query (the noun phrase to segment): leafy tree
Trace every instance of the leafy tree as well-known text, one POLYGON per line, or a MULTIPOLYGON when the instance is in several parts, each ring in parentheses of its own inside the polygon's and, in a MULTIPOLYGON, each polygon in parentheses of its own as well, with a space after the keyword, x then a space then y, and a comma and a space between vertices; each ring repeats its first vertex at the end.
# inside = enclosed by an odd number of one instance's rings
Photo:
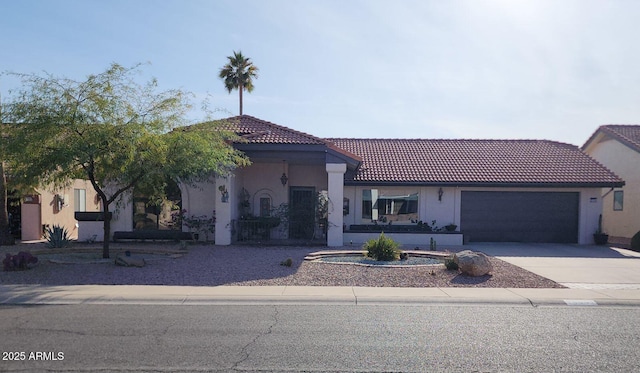
POLYGON ((155 78, 144 84, 137 83, 135 79, 141 65, 128 68, 113 63, 107 70, 80 81, 50 75, 18 74, 23 86, 11 95, 4 112, 8 126, 8 136, 1 145, 10 153, 12 174, 26 185, 46 185, 63 188, 74 179, 85 179, 90 181, 100 199, 104 213, 104 234, 103 257, 108 259, 111 228, 109 216, 112 205, 116 207, 134 187, 144 189, 146 193, 162 193, 166 178, 170 177, 183 183, 192 183, 209 179, 213 174, 224 175, 235 167, 248 164, 248 159, 228 144, 236 138, 233 134, 219 130, 217 123, 210 122, 188 127, 179 127, 186 123, 185 116, 190 107, 188 94, 179 90, 159 91, 155 78))
POLYGON ((239 92, 239 115, 243 115, 243 91, 247 89, 248 93, 253 91, 253 78, 257 78, 259 69, 253 63, 250 59, 242 55, 241 51, 237 52, 233 51, 233 56, 227 56, 228 63, 220 69, 219 78, 224 80, 225 87, 230 94, 236 88, 239 92))

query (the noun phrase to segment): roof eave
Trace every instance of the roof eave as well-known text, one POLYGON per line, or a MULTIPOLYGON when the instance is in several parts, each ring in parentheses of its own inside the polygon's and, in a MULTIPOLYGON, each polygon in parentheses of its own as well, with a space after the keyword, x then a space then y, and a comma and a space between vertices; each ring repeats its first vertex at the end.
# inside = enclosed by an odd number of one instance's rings
POLYGON ((625 185, 625 181, 615 182, 561 182, 557 183, 531 182, 525 183, 503 182, 442 182, 420 181, 365 181, 345 180, 344 186, 364 186, 368 185, 385 186, 426 186, 461 187, 498 187, 505 188, 509 187, 524 188, 611 188, 621 187, 625 185))
POLYGON ((605 125, 599 127, 585 143, 580 149, 584 152, 598 137, 598 135, 607 136, 618 141, 632 150, 636 152, 640 152, 640 147, 636 144, 632 142, 627 138, 613 129, 605 125))

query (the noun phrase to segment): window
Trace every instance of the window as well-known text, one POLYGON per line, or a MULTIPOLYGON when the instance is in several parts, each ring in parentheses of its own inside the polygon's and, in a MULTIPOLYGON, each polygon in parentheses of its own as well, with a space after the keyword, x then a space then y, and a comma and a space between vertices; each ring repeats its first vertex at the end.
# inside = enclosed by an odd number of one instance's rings
POLYGON ((262 197, 264 198, 260 198, 260 217, 269 217, 271 214, 271 199, 267 197, 262 197))
POLYGON ((79 212, 85 212, 86 210, 86 190, 84 189, 74 189, 74 211, 79 212))
POLYGON ((613 210, 616 211, 622 211, 623 209, 623 195, 624 197, 623 191, 614 191, 613 200, 613 210))
POLYGON ((402 191, 375 189, 363 190, 362 207, 362 219, 367 220, 383 222, 389 222, 410 223, 418 220, 418 192, 410 193, 406 193, 402 191))

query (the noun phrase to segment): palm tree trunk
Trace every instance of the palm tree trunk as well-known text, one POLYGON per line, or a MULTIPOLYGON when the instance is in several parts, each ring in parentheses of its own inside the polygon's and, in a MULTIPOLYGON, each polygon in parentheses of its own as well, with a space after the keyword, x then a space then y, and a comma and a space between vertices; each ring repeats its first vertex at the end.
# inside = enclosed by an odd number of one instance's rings
POLYGON ((239 115, 242 116, 243 114, 243 86, 241 83, 238 88, 239 92, 239 115))

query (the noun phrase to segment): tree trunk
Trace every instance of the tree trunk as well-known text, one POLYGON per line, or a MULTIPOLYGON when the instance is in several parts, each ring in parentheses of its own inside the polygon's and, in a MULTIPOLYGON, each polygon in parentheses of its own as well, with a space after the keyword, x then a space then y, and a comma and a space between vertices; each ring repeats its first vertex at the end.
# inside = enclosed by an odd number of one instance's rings
POLYGON ((243 114, 243 86, 244 85, 240 84, 238 89, 239 91, 239 115, 242 116, 243 114))
POLYGON ((10 229, 10 225, 8 215, 8 202, 7 198, 8 196, 4 163, 3 161, 0 161, 0 245, 11 245, 15 244, 15 240, 11 233, 10 229))
POLYGON ((106 259, 110 258, 109 245, 110 241, 111 221, 111 217, 109 213, 109 206, 107 203, 106 199, 103 198, 103 212, 104 216, 103 225, 104 232, 103 245, 103 258, 106 259))

